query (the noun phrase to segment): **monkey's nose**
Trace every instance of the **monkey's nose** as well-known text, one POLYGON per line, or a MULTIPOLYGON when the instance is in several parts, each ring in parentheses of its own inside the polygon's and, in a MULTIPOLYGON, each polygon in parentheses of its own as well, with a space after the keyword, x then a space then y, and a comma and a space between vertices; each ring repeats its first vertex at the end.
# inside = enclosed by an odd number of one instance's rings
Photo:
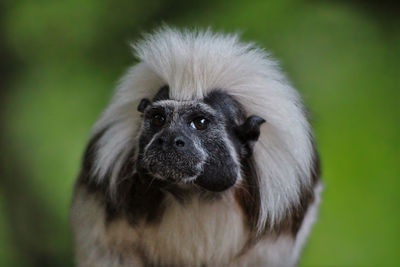
POLYGON ((174 148, 179 150, 183 150, 187 148, 188 144, 188 140, 185 137, 181 136, 168 138, 163 136, 160 136, 156 141, 157 145, 165 151, 170 150, 168 149, 174 148))
POLYGON ((183 137, 176 137, 174 140, 174 146, 180 149, 184 148, 185 146, 185 141, 183 137))

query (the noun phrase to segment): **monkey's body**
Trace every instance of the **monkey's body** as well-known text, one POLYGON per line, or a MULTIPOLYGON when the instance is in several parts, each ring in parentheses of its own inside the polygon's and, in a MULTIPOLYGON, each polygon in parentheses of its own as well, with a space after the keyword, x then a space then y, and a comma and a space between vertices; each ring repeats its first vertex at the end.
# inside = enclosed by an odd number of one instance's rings
POLYGON ((315 198, 308 210, 297 235, 288 232, 277 235, 272 233, 266 235, 254 246, 246 248, 246 243, 250 236, 246 223, 245 217, 232 192, 228 192, 220 199, 212 201, 205 199, 198 195, 192 196, 183 203, 176 199, 173 195, 166 193, 166 208, 160 221, 149 224, 143 218, 133 225, 125 218, 121 217, 108 222, 104 198, 101 192, 93 192, 84 185, 78 185, 72 209, 72 220, 77 222, 74 228, 76 239, 75 244, 79 266, 195 266, 295 266, 302 248, 312 225, 316 219, 321 185, 316 186, 315 198))
POLYGON ((292 266, 297 264, 302 249, 316 216, 320 199, 319 162, 311 131, 299 97, 266 54, 250 45, 239 43, 235 36, 213 35, 209 32, 183 33, 167 29, 150 36, 135 48, 142 62, 131 69, 122 81, 112 102, 97 124, 85 154, 81 172, 77 182, 71 212, 71 220, 75 241, 77 262, 79 266, 292 266))

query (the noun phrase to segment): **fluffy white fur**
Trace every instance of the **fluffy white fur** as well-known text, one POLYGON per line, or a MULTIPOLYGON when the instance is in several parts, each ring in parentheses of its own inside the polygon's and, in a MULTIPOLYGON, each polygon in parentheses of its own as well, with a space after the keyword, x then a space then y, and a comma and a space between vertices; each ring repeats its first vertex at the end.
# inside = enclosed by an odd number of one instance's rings
POLYGON ((213 89, 223 89, 238 100, 246 108, 248 115, 257 114, 268 122, 261 127, 261 135, 253 150, 260 179, 262 205, 258 228, 261 232, 268 219, 271 226, 289 212, 288 208, 299 202, 300 185, 310 185, 311 181, 312 148, 310 127, 305 116, 299 95, 291 86, 280 70, 276 62, 264 51, 252 44, 239 42, 237 35, 228 35, 214 34, 209 31, 182 32, 168 28, 164 28, 150 35, 146 35, 142 41, 133 45, 136 55, 141 62, 132 67, 119 83, 114 98, 94 128, 94 134, 109 126, 109 130, 101 138, 97 153, 94 171, 100 179, 111 172, 110 191, 115 192, 118 171, 134 142, 140 127, 140 117, 136 109, 140 100, 145 97, 152 98, 162 85, 168 84, 170 88, 170 97, 177 100, 189 100, 201 98, 213 89))

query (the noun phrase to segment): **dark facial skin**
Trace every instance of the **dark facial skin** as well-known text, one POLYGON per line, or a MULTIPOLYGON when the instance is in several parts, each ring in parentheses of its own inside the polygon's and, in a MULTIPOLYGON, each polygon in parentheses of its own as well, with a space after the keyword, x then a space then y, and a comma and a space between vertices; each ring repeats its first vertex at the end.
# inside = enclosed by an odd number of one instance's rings
POLYGON ((218 192, 226 190, 235 184, 240 172, 240 163, 242 159, 251 156, 253 145, 258 139, 260 125, 265 121, 256 115, 245 119, 241 106, 232 97, 221 91, 213 91, 202 101, 182 101, 168 100, 168 87, 164 86, 154 98, 152 103, 149 99, 143 99, 137 109, 143 113, 143 130, 139 139, 139 153, 137 163, 137 170, 158 179, 165 180, 175 183, 194 183, 209 191, 218 192))
POLYGON ((198 176, 202 170, 201 165, 205 158, 204 152, 196 148, 195 142, 199 139, 194 133, 190 126, 192 120, 190 111, 185 107, 188 114, 176 114, 175 107, 169 103, 165 103, 165 101, 159 101, 159 103, 155 103, 147 108, 144 115, 143 131, 139 141, 141 159, 138 163, 155 177, 177 182, 186 182, 190 181, 192 177, 198 176))

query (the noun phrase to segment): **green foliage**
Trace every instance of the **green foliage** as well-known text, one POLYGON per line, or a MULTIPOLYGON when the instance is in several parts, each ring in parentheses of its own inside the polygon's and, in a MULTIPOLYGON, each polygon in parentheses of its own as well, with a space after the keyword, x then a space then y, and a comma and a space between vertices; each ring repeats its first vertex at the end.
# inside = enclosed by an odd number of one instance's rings
POLYGON ((265 47, 280 61, 283 68, 302 94, 313 115, 313 121, 322 159, 323 175, 326 186, 320 218, 309 241, 301 266, 381 265, 394 266, 399 264, 400 215, 397 211, 400 201, 397 191, 400 185, 400 138, 400 93, 399 89, 400 49, 400 22, 384 10, 363 8, 353 2, 321 1, 203 1, 199 3, 180 0, 158 1, 93 1, 24 1, 3 1, 0 17, 0 39, 3 43, 5 59, 0 62, 1 69, 6 73, 1 98, 0 211, 0 266, 72 266, 72 246, 68 223, 68 211, 74 180, 79 168, 81 156, 91 127, 107 103, 117 80, 126 68, 135 61, 128 45, 129 41, 135 40, 143 30, 148 31, 164 22, 177 26, 210 27, 216 30, 242 32, 243 39, 254 41, 265 47))

